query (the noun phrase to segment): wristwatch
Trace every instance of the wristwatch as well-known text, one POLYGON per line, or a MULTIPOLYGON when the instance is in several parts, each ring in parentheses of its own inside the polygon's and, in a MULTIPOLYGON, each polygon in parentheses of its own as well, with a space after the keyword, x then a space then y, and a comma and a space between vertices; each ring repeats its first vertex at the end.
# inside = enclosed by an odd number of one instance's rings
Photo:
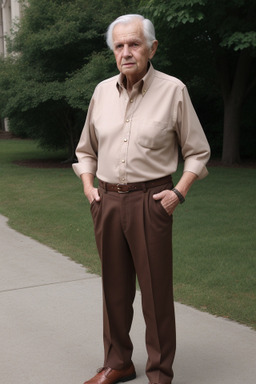
POLYGON ((172 189, 172 190, 177 196, 181 205, 183 203, 185 202, 185 199, 183 195, 175 188, 172 189))

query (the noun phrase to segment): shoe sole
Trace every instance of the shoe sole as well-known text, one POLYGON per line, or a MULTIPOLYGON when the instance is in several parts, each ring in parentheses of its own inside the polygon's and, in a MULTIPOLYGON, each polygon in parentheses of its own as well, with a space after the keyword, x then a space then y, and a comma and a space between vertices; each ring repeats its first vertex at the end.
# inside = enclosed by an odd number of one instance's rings
POLYGON ((125 378, 120 379, 113 384, 115 384, 119 382, 126 382, 132 380, 136 378, 136 373, 133 374, 129 376, 123 377, 125 378))

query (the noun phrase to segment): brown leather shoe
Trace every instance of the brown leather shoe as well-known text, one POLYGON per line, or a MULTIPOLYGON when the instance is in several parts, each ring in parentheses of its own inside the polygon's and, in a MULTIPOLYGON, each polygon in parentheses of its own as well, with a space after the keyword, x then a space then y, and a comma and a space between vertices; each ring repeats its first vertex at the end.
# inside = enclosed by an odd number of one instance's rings
POLYGON ((131 364, 128 368, 120 370, 116 370, 109 368, 105 367, 100 369, 96 375, 91 379, 85 382, 84 384, 114 384, 120 382, 126 382, 128 381, 136 378, 136 374, 135 369, 133 364, 131 364))

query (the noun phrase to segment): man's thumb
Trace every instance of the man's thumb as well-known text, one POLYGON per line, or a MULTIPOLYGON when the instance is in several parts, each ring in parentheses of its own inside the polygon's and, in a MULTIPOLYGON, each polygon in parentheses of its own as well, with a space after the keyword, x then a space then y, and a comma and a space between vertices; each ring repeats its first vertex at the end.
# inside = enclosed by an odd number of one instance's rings
POLYGON ((162 193, 163 192, 158 193, 153 195, 154 200, 159 200, 163 198, 162 193))

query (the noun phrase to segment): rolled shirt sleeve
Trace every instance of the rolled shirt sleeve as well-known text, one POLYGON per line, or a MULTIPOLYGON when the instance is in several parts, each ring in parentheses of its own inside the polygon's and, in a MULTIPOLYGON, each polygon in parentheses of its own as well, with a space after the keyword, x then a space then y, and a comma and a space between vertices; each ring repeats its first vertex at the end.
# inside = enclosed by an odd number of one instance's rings
POLYGON ((95 96, 93 95, 89 106, 87 115, 85 123, 78 145, 76 149, 76 155, 78 162, 73 164, 73 170, 79 178, 83 173, 92 173, 95 177, 97 169, 97 162, 98 142, 95 134, 95 130, 93 125, 93 121, 92 117, 94 104, 95 100, 95 96))
POLYGON ((184 172, 189 171, 194 173, 198 176, 198 180, 204 178, 208 173, 206 166, 210 156, 210 147, 202 127, 193 106, 186 87, 184 86, 181 91, 177 109, 177 126, 176 130, 184 162, 184 172))

